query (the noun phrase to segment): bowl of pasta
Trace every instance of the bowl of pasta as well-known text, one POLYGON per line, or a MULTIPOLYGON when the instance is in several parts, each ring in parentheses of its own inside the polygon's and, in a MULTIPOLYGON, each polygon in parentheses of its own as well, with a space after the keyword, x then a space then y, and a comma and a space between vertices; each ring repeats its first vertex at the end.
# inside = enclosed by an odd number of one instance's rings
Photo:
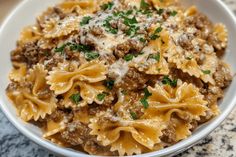
POLYGON ((7 117, 19 131, 36 143, 60 155, 77 157, 88 156, 157 156, 172 155, 180 152, 191 146, 214 130, 227 116, 236 104, 236 83, 233 79, 236 63, 235 45, 236 21, 232 12, 219 0, 117 0, 52 0, 48 1, 34 0, 25 0, 11 13, 2 26, 0 34, 1 63, 0 70, 0 107, 7 117))

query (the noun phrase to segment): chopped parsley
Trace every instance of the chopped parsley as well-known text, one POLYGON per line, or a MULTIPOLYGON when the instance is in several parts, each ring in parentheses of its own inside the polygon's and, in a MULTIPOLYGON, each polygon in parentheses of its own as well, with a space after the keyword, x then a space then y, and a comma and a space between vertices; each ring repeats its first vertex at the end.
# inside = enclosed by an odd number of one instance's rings
POLYGON ((56 47, 54 51, 57 53, 62 53, 60 54, 64 53, 64 49, 69 45, 71 44, 69 43, 65 43, 67 44, 64 44, 61 46, 57 48, 56 47))
POLYGON ((136 120, 138 118, 136 113, 132 111, 130 111, 131 118, 134 120, 136 120))
POLYGON ((127 61, 131 61, 133 59, 134 55, 132 54, 128 54, 124 56, 124 60, 127 61))
POLYGON ((146 2, 144 1, 146 0, 141 0, 140 5, 140 9, 147 10, 148 9, 150 5, 146 2))
POLYGON ((147 98, 142 98, 140 101, 146 110, 149 106, 149 102, 148 104, 147 98))
POLYGON ((185 59, 190 60, 194 57, 191 56, 187 56, 189 57, 185 57, 185 59))
POLYGON ((112 90, 114 86, 115 82, 114 80, 106 80, 104 81, 104 85, 105 85, 107 89, 112 90))
POLYGON ((177 79, 171 80, 168 76, 164 76, 163 81, 162 79, 162 83, 166 85, 170 85, 172 87, 176 87, 177 85, 177 79))
POLYGON ((131 36, 135 36, 137 32, 137 31, 141 28, 134 25, 133 25, 131 26, 130 27, 125 33, 130 36, 133 35, 131 36))
POLYGON ((99 57, 100 56, 99 53, 95 52, 89 52, 85 53, 85 56, 86 60, 90 61, 95 59, 99 57))
POLYGON ((176 16, 178 12, 176 11, 172 11, 171 13, 170 11, 170 16, 176 16))
POLYGON ((144 97, 147 98, 151 96, 153 94, 149 92, 147 88, 144 88, 144 95, 145 93, 144 97))
POLYGON ((104 9, 104 11, 108 9, 109 10, 111 10, 114 5, 114 2, 109 2, 100 6, 103 11, 104 9))
POLYGON ((103 101, 106 95, 106 93, 101 93, 97 95, 97 99, 100 101, 103 101))
POLYGON ((128 26, 130 26, 134 24, 137 24, 138 22, 136 19, 136 17, 131 18, 125 17, 124 18, 124 24, 128 26))
POLYGON ((157 54, 150 54, 148 57, 148 59, 151 59, 149 58, 154 59, 159 62, 160 60, 160 53, 155 53, 157 54))
POLYGON ((201 71, 205 74, 210 74, 212 72, 209 70, 203 70, 201 71))
POLYGON ((144 43, 148 42, 147 41, 147 40, 143 38, 139 38, 139 42, 140 41, 144 43))
POLYGON ((125 12, 123 11, 117 11, 112 14, 116 17, 120 16, 118 17, 123 17, 131 15, 133 12, 133 10, 129 10, 125 12))
POLYGON ((80 26, 82 26, 87 25, 92 18, 89 16, 85 16, 84 18, 83 16, 81 23, 80 21, 80 26))
POLYGON ((87 45, 79 44, 71 44, 70 49, 70 50, 75 51, 88 52, 90 52, 92 49, 92 47, 87 45))
POLYGON ((157 10, 157 14, 160 15, 164 13, 164 9, 162 8, 161 8, 157 10))
POLYGON ((151 40, 155 40, 161 36, 157 35, 164 29, 161 27, 160 27, 156 28, 156 30, 154 32, 150 37, 151 40))
POLYGON ((117 28, 113 28, 110 23, 111 21, 112 20, 113 20, 112 16, 108 16, 104 21, 103 25, 106 29, 106 31, 112 33, 113 34, 117 34, 118 33, 118 29, 117 28))
POLYGON ((151 96, 153 94, 149 92, 147 88, 144 88, 144 96, 140 101, 146 110, 149 106, 149 102, 148 104, 147 98, 151 96))
POLYGON ((80 102, 81 98, 79 93, 75 94, 72 94, 70 97, 71 101, 76 104, 78 104, 80 102))

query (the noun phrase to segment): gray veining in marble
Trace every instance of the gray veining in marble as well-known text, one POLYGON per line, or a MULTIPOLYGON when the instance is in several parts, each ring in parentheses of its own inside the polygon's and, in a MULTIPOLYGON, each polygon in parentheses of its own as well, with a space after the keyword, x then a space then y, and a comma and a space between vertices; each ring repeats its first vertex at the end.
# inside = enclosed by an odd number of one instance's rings
MULTIPOLYGON (((223 157, 221 156, 228 157, 236 157, 236 108, 226 120, 225 120, 223 124, 219 126, 216 130, 195 146, 175 157, 223 157)), ((5 117, 0 110, 0 157, 56 157, 52 154, 46 150, 35 144, 25 137, 19 133, 5 117)), ((236 13, 236 0, 224 0, 232 10, 236 13)))

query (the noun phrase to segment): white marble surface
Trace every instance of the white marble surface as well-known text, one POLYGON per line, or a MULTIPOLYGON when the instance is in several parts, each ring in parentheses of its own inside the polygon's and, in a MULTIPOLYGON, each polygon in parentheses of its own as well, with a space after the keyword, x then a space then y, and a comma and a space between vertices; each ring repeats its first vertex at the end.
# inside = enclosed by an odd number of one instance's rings
MULTIPOLYGON (((223 157, 221 156, 228 157, 236 157, 236 108, 231 114, 224 122, 223 124, 219 126, 216 130, 207 137, 200 142, 200 143, 179 155, 176 157, 223 157)), ((0 110, 0 157, 56 157, 44 149, 35 144, 25 137, 19 133, 5 117, 0 110)), ((236 15, 236 0, 224 0, 228 5, 234 12, 236 15)), ((0 5, 2 4, 2 0, 0 0, 0 5)))

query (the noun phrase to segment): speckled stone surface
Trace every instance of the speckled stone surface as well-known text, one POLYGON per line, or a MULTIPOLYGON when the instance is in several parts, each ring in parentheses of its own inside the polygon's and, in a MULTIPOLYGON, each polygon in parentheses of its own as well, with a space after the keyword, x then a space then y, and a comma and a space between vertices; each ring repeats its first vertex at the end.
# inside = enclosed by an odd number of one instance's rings
MULTIPOLYGON (((177 157, 232 157, 236 157, 236 108, 231 114, 224 122, 223 124, 219 126, 216 130, 198 144, 184 152, 176 156, 177 157)), ((46 150, 35 144, 25 137, 19 133, 5 117, 0 110, 0 157, 57 157, 46 150)), ((228 5, 234 12, 236 15, 236 0, 224 0, 228 5)))

